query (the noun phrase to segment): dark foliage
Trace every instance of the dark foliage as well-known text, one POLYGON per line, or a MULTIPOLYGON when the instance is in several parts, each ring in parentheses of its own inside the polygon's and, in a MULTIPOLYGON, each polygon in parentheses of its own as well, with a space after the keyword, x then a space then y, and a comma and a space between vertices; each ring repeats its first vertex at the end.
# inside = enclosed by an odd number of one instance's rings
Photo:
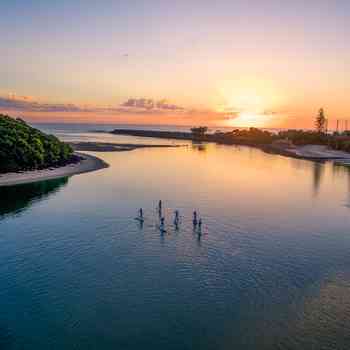
POLYGON ((343 151, 348 152, 350 152, 350 138, 345 132, 344 135, 338 135, 336 134, 331 137, 329 141, 329 146, 334 149, 343 151))
POLYGON ((46 181, 42 181, 28 184, 24 184, 13 186, 6 186, 0 187, 0 221, 10 215, 18 215, 35 203, 60 190, 61 187, 65 186, 68 182, 68 177, 63 178, 53 179, 46 181))
POLYGON ((194 137, 197 138, 204 137, 207 131, 208 131, 208 127, 193 127, 195 128, 191 128, 191 132, 194 137))
POLYGON ((276 139, 276 135, 270 132, 256 128, 252 128, 246 129, 236 129, 230 132, 223 133, 221 132, 216 132, 213 136, 216 142, 227 143, 255 145, 263 145, 272 143, 276 139))
POLYGON ((327 144, 328 140, 328 136, 326 134, 314 131, 294 130, 286 130, 284 131, 280 131, 278 135, 280 139, 288 139, 296 145, 317 144, 327 144))
POLYGON ((318 133, 322 133, 326 132, 327 126, 327 120, 325 116, 324 110, 322 107, 319 111, 318 115, 315 121, 315 126, 316 130, 318 133))
POLYGON ((58 140, 55 136, 46 134, 30 126, 20 119, 14 119, 8 116, 0 114, 0 172, 5 172, 25 170, 39 169, 63 164, 69 160, 73 152, 72 148, 68 145, 58 140))

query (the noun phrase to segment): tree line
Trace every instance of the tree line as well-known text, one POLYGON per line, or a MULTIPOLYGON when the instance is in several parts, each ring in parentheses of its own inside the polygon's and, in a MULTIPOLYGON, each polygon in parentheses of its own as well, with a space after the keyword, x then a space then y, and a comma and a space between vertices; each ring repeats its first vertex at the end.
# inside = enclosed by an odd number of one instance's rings
POLYGON ((19 118, 15 119, 9 116, 0 114, 0 173, 23 170, 29 170, 40 169, 53 166, 63 165, 72 157, 73 151, 70 146, 62 142, 56 137, 52 135, 48 135, 30 126, 19 118))

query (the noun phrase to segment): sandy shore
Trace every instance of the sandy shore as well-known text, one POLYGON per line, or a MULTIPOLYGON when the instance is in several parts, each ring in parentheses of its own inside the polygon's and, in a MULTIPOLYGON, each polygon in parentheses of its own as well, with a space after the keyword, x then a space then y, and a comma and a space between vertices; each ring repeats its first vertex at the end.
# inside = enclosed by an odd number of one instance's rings
POLYGON ((100 159, 91 155, 88 155, 84 153, 75 153, 84 159, 79 162, 79 163, 67 165, 62 167, 56 168, 51 168, 40 170, 28 171, 13 173, 0 174, 0 186, 7 186, 34 182, 69 176, 80 174, 97 170, 102 169, 108 167, 107 163, 100 159))
POLYGON ((350 153, 345 152, 331 149, 326 146, 322 145, 307 145, 303 146, 297 146, 290 148, 284 150, 290 154, 288 155, 300 158, 314 160, 320 160, 320 161, 324 160, 345 161, 350 161, 350 153))
POLYGON ((156 144, 141 144, 119 143, 114 143, 92 142, 69 142, 70 146, 76 151, 80 151, 103 152, 114 152, 131 151, 136 149, 145 148, 169 148, 185 146, 186 145, 178 145, 156 144))

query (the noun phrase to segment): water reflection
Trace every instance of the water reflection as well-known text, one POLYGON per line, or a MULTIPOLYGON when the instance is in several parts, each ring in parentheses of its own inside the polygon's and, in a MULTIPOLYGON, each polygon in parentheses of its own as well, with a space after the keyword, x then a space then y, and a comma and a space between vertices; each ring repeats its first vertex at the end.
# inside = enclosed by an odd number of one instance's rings
POLYGON ((348 186, 348 190, 350 194, 350 166, 348 165, 333 163, 332 164, 333 175, 337 177, 345 177, 347 180, 348 186))
POLYGON ((323 175, 324 175, 324 170, 325 164, 321 162, 313 162, 313 192, 315 196, 318 194, 320 187, 323 175))
POLYGON ((139 229, 142 230, 144 226, 144 221, 142 220, 137 220, 139 229))
POLYGON ((348 197, 346 205, 348 207, 350 207, 350 166, 348 165, 333 163, 332 166, 333 176, 336 178, 343 178, 344 180, 347 184, 347 189, 348 197))
POLYGON ((349 340, 348 333, 344 330, 350 321, 350 302, 349 293, 350 283, 348 271, 339 271, 336 276, 333 276, 327 280, 321 282, 319 286, 313 286, 313 290, 307 293, 300 301, 298 316, 293 319, 289 320, 287 335, 282 336, 280 343, 283 348, 307 349, 316 348, 320 348, 321 343, 325 349, 330 349, 334 348, 341 349, 347 349, 349 340), (294 346, 291 346, 290 339, 293 339, 294 346), (310 334, 318 335, 310 338, 310 334), (333 345, 336 338, 337 346, 333 345))
MULTIPOLYGON (((350 321, 349 274, 338 274, 350 266, 349 209, 343 205, 348 198, 349 168, 336 167, 328 162, 322 164, 265 153, 258 149, 209 144, 205 153, 186 147, 163 149, 140 149, 134 152, 104 153, 98 154, 111 165, 108 169, 75 177, 70 185, 56 197, 14 219, 1 221, 0 272, 2 279, 2 312, 0 318, 0 350, 2 323, 8 327, 14 343, 12 348, 47 349, 52 343, 57 348, 139 349, 147 341, 153 349, 198 348, 208 350, 215 346, 221 349, 293 349, 350 348, 350 341, 342 338, 350 321), (197 210, 203 220, 202 235, 192 228, 192 210, 197 210), (160 199, 164 200, 161 215, 165 217, 166 233, 159 230, 159 212, 154 203, 160 199), (133 217, 140 206, 144 209, 145 221, 142 232, 133 217), (182 214, 178 232, 174 229, 173 221, 175 208, 182 214), (48 335, 39 332, 49 324, 58 326, 48 335), (37 343, 27 346, 32 339, 37 343)), ((3 213, 21 211, 50 191, 40 189, 41 184, 27 186, 28 190, 9 193, 1 204, 3 213)))
POLYGON ((55 179, 52 180, 20 185, 4 187, 0 187, 0 220, 10 215, 16 215, 22 212, 30 207, 34 203, 40 201, 57 192, 57 191, 68 183, 68 177, 65 178, 55 179))
POLYGON ((195 150, 204 152, 208 150, 207 149, 208 144, 206 143, 199 142, 193 141, 192 144, 192 149, 195 150))

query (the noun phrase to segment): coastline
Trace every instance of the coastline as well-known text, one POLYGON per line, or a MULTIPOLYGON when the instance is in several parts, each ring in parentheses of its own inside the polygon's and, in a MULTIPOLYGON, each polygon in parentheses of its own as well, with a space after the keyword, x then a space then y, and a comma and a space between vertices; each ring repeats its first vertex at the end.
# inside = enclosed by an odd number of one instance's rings
MULTIPOLYGON (((70 143, 75 150, 75 155, 83 159, 78 162, 69 164, 59 167, 55 167, 43 169, 9 173, 0 174, 0 187, 11 186, 73 176, 74 175, 95 171, 109 167, 109 165, 99 158, 79 151, 108 152, 121 152, 150 147, 153 148, 180 147, 185 145, 169 145, 159 144, 155 145, 137 144, 120 144, 89 142, 70 143)), ((218 144, 237 145, 243 145, 258 148, 267 153, 277 154, 288 157, 314 161, 332 161, 338 164, 350 165, 350 153, 330 149, 323 145, 309 145, 289 147, 282 147, 276 144, 269 144, 265 145, 239 142, 219 142, 219 141, 207 136, 205 142, 213 142, 218 144)), ((191 140, 191 137, 186 133, 159 132, 138 130, 136 132, 128 130, 125 134, 137 134, 137 136, 156 138, 171 139, 191 140)), ((124 134, 124 130, 122 131, 118 130, 118 133, 124 134)), ((197 140, 200 142, 204 140, 197 140)))
POLYGON ((151 130, 116 129, 108 133, 119 135, 124 135, 151 138, 184 140, 198 142, 207 142, 228 145, 239 145, 257 148, 267 153, 281 155, 287 157, 315 161, 333 161, 339 164, 350 164, 350 153, 343 151, 335 150, 323 145, 312 144, 299 146, 287 147, 274 143, 259 143, 249 140, 228 138, 223 138, 214 134, 208 134, 197 137, 188 132, 161 131, 151 130))
POLYGON ((90 142, 70 142, 68 143, 75 151, 106 152, 119 152, 130 151, 142 148, 168 148, 181 147, 186 145, 177 145, 155 144, 141 144, 119 143, 95 142, 88 141, 90 142))
POLYGON ((314 161, 318 162, 327 161, 332 161, 338 164, 343 164, 345 165, 350 163, 350 153, 344 152, 345 151, 334 150, 324 145, 309 145, 295 146, 291 148, 286 148, 271 144, 273 145, 262 146, 262 150, 268 153, 276 154, 292 158, 314 161))
POLYGON ((89 172, 95 171, 109 167, 109 165, 101 159, 91 155, 85 153, 75 152, 75 154, 83 158, 82 160, 77 163, 69 164, 61 167, 55 168, 50 168, 38 170, 25 171, 21 172, 13 173, 8 173, 0 174, 0 187, 17 185, 22 184, 30 183, 71 176, 89 172))
POLYGON ((74 150, 74 154, 82 158, 84 158, 78 162, 69 164, 59 167, 55 167, 37 170, 33 170, 0 174, 0 187, 11 186, 42 181, 71 176, 94 171, 109 167, 109 165, 100 158, 84 153, 85 151, 94 152, 118 152, 129 151, 141 148, 157 148, 180 147, 180 145, 167 145, 159 144, 155 145, 139 144, 117 144, 93 142, 78 142, 76 143, 70 143, 74 150))

